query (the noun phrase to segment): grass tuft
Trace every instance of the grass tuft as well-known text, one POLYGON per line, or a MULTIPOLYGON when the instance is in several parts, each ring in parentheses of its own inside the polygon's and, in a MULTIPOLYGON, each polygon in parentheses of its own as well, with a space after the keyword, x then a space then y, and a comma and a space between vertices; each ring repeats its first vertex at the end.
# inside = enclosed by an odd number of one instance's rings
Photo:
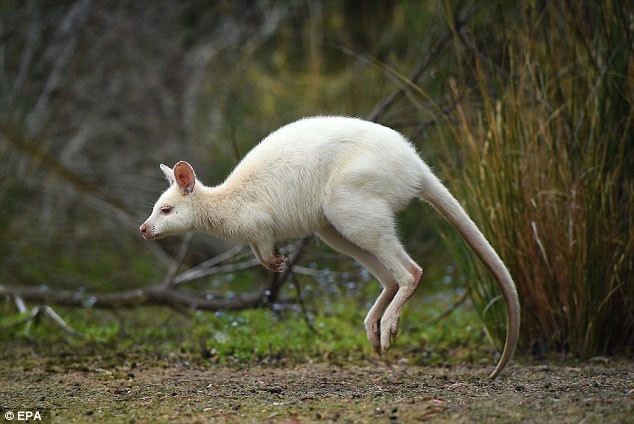
MULTIPOLYGON (((574 6, 563 1, 524 6, 513 34, 498 34, 496 48, 503 48, 502 56, 489 52, 478 42, 460 34, 460 55, 466 56, 469 70, 461 80, 450 83, 455 109, 448 116, 448 136, 458 148, 457 163, 455 151, 446 151, 444 170, 452 187, 505 261, 516 281, 522 305, 521 346, 535 352, 568 352, 582 356, 631 351, 634 346, 634 113, 634 50, 632 15, 614 1, 574 6), (462 87, 477 86, 471 93, 462 87)), ((449 235, 464 268, 484 284, 472 283, 474 300, 493 338, 504 339, 503 310, 495 284, 459 242, 449 235)))

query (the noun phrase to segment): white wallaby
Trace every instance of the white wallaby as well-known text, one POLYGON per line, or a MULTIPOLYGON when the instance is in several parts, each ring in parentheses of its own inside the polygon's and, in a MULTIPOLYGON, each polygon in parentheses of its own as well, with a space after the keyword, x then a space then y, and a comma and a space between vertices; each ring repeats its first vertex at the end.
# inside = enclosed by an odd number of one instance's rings
POLYGON ((207 187, 196 179, 193 168, 186 162, 178 162, 173 169, 160 165, 171 185, 157 200, 150 217, 139 228, 144 238, 153 239, 190 231, 202 232, 249 244, 263 266, 274 272, 282 271, 287 258, 275 254, 274 245, 277 241, 316 234, 333 248, 354 258, 371 272, 383 286, 383 290, 364 321, 368 339, 378 353, 387 351, 396 336, 401 309, 417 288, 423 270, 406 254, 397 236, 394 215, 414 197, 418 197, 432 205, 454 226, 496 279, 505 301, 507 316, 507 337, 501 358, 489 378, 495 378, 511 359, 519 334, 520 309, 515 285, 503 262, 461 206, 418 155, 409 141, 396 131, 375 123, 349 117, 316 117, 303 119, 285 126, 270 134, 248 153, 224 182, 216 187, 207 187))

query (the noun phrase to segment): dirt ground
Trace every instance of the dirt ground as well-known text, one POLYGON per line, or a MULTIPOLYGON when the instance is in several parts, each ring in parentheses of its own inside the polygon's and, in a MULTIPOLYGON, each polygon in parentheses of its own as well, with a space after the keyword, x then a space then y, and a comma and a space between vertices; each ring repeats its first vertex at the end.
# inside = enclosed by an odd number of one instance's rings
POLYGON ((157 422, 244 423, 375 423, 449 422, 454 423, 507 422, 546 423, 634 423, 634 361, 596 360, 574 366, 546 364, 514 364, 492 383, 485 378, 489 368, 474 366, 458 366, 443 368, 423 367, 400 364, 370 363, 363 365, 306 364, 294 366, 257 366, 239 369, 216 365, 192 365, 185 361, 133 362, 123 358, 119 364, 104 364, 98 357, 87 361, 78 358, 21 359, 19 365, 9 359, 0 359, 0 423, 6 422, 5 413, 23 411, 40 412, 44 422, 117 422, 134 423, 157 422))

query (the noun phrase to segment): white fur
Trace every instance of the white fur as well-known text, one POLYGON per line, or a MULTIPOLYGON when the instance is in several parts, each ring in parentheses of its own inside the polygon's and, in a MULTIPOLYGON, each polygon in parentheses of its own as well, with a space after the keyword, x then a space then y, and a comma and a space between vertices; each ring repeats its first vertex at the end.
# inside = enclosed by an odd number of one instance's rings
POLYGON ((339 117, 317 117, 303 119, 278 129, 251 150, 222 184, 208 188, 196 180, 193 169, 185 162, 179 162, 173 170, 161 165, 171 185, 158 200, 151 215, 140 229, 145 238, 151 239, 189 231, 198 231, 249 244, 262 264, 270 270, 281 271, 286 258, 274 255, 274 245, 277 241, 316 234, 335 249, 351 256, 369 269, 385 288, 365 320, 366 332, 371 343, 378 352, 387 351, 396 335, 401 308, 414 292, 422 275, 422 269, 407 255, 396 235, 394 214, 416 196, 428 201, 453 224, 493 274, 503 293, 507 309, 508 333, 503 355, 491 377, 497 376, 511 358, 519 333, 519 305, 514 284, 502 261, 459 204, 420 158, 411 144, 399 133, 381 125, 353 118, 339 117), (163 207, 171 207, 170 213, 160 212, 163 207))

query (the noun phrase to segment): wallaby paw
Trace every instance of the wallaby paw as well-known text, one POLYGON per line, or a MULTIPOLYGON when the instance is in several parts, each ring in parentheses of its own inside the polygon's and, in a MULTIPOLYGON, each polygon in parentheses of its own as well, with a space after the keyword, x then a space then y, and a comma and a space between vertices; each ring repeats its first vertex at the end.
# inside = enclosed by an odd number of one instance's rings
POLYGON ((389 350, 391 346, 396 340, 397 335, 398 331, 399 318, 392 319, 383 317, 381 324, 381 350, 385 353, 389 350))
POLYGON ((284 256, 279 255, 275 255, 268 259, 265 265, 266 268, 274 272, 280 272, 284 271, 284 264, 287 262, 288 258, 284 256))

